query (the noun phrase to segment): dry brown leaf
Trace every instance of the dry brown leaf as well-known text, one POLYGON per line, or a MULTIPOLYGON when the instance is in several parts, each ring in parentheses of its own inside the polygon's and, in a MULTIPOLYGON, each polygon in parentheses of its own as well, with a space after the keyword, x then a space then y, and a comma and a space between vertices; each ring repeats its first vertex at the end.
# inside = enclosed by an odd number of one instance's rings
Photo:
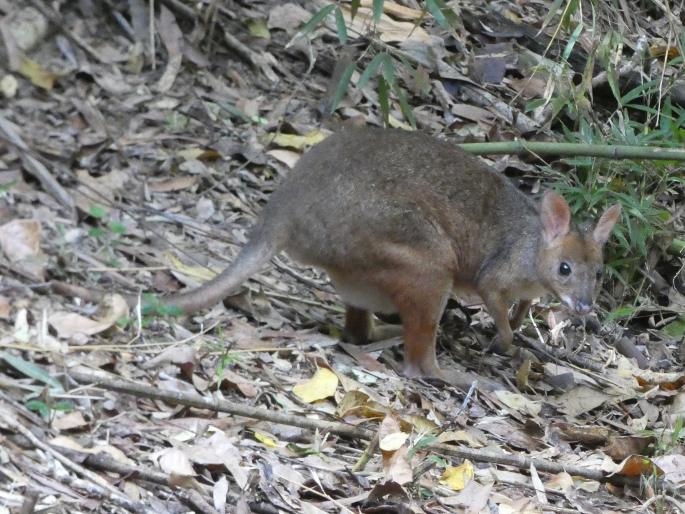
POLYGON ((0 295, 0 319, 4 319, 9 320, 10 314, 10 303, 8 298, 2 295, 0 295))
POLYGON ((134 461, 128 458, 122 451, 115 447, 110 445, 99 445, 91 448, 87 448, 83 446, 74 439, 67 436, 61 435, 49 440, 50 444, 66 448, 83 453, 91 454, 95 455, 99 453, 104 453, 111 457, 115 460, 124 464, 131 466, 135 465, 134 461))
POLYGON ((408 449, 405 445, 392 452, 383 452, 383 465, 385 480, 393 482, 402 485, 412 482, 413 478, 413 474, 408 455, 408 449))
POLYGON ((85 335, 94 335, 104 331, 111 327, 118 321, 126 316, 128 312, 128 306, 124 298, 117 294, 113 295, 108 295, 103 302, 104 311, 98 319, 91 319, 76 313, 61 311, 55 312, 49 315, 48 322, 57 332, 59 337, 68 339, 80 334, 85 335))
POLYGON ((273 157, 279 161, 285 164, 291 169, 295 166, 300 157, 299 153, 293 151, 280 149, 275 149, 265 152, 269 155, 273 157))
POLYGON ((174 177, 148 182, 148 188, 151 192, 162 193, 179 191, 188 189, 197 184, 199 180, 199 176, 176 176, 174 177))
POLYGON ((40 224, 37 220, 23 219, 24 220, 17 219, 0 226, 0 246, 7 257, 12 262, 16 262, 30 257, 34 257, 40 254, 41 228, 40 224))
POLYGON ((57 415, 52 422, 52 427, 60 431, 65 431, 72 430, 76 428, 86 428, 89 424, 84 418, 80 411, 73 411, 62 415, 57 415))
POLYGON ((203 465, 223 465, 231 474, 237 485, 242 489, 247 485, 248 479, 248 474, 247 469, 241 466, 242 456, 241 452, 236 446, 234 442, 222 432, 216 432, 208 439, 204 439, 198 440, 196 444, 186 449, 185 453, 192 462, 203 465))
POLYGON ((190 460, 182 450, 175 448, 169 448, 164 450, 163 450, 157 454, 157 461, 160 469, 166 473, 172 473, 178 476, 184 476, 188 477, 197 475, 190 460))
POLYGON ((80 184, 73 193, 74 200, 78 208, 89 215, 93 207, 98 206, 105 209, 109 200, 116 197, 118 193, 122 191, 129 178, 129 174, 121 170, 113 170, 105 174, 98 177, 93 177, 85 170, 81 169, 76 171, 77 178, 80 184))
MULTIPOLYGON (((417 20, 421 19, 424 13, 421 10, 408 7, 389 0, 385 0, 383 3, 383 12, 395 17, 410 20, 417 20)), ((373 0, 361 0, 360 5, 366 8, 372 7, 373 3, 373 0)))
MULTIPOLYGON (((401 42, 405 44, 414 41, 429 44, 431 40, 427 32, 421 27, 412 22, 405 22, 397 21, 383 13, 379 22, 376 27, 382 41, 387 43, 392 42, 401 42)), ((363 7, 359 8, 353 21, 351 18, 351 11, 346 6, 342 5, 340 7, 348 29, 348 31, 363 34, 367 33, 373 25, 373 15, 371 9, 363 7)))
POLYGON ((620 461, 631 455, 643 455, 648 447, 655 442, 655 436, 616 436, 610 438, 608 446, 606 447, 605 452, 615 461, 620 461))
POLYGON ((499 390, 494 392, 495 396, 508 407, 524 414, 536 416, 540 413, 541 407, 541 402, 533 401, 522 395, 517 393, 513 393, 505 390, 499 390))
POLYGON ((452 496, 448 496, 441 499, 441 503, 447 506, 458 507, 465 510, 462 512, 472 514, 483 512, 486 506, 488 501, 491 497, 491 491, 493 484, 480 485, 475 480, 470 480, 459 494, 452 496))
POLYGON ((639 455, 633 455, 628 457, 613 469, 606 463, 602 468, 606 471, 610 471, 610 476, 618 475, 630 477, 649 476, 663 476, 664 472, 650 459, 639 455))
POLYGON ((311 18, 312 13, 304 9, 300 5, 293 3, 276 4, 270 11, 267 22, 267 27, 281 29, 286 31, 288 35, 292 35, 306 22, 311 18))

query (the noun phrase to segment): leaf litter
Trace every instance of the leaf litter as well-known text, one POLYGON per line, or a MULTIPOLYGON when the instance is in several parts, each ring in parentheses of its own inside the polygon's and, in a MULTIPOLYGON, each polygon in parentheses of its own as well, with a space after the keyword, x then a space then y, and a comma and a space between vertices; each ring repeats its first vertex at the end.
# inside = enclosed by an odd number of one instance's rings
MULTIPOLYGON (((676 365, 675 338, 650 325, 632 327, 631 338, 651 341, 660 364, 644 369, 615 351, 611 332, 595 334, 555 317, 544 303, 534 306, 536 318, 547 314, 554 344, 581 354, 592 367, 524 351, 514 360, 482 352, 479 339, 490 335, 490 319, 475 307, 467 320, 456 308, 445 312, 440 338, 442 364, 475 376, 470 393, 450 386, 402 379, 394 370, 398 340, 362 348, 338 343, 342 320, 340 305, 324 275, 282 258, 223 305, 185 319, 128 310, 120 295, 72 301, 48 292, 43 281, 50 279, 111 293, 170 292, 205 281, 234 257, 266 197, 307 148, 331 133, 315 112, 333 70, 335 21, 333 15, 313 34, 295 37, 316 7, 274 1, 218 4, 210 24, 193 2, 162 2, 151 20, 146 2, 136 1, 54 5, 0 1, 4 61, 0 62, 0 259, 2 274, 0 309, 0 512, 44 510, 55 512, 455 512, 633 512, 636 508, 682 510, 684 375, 676 365), (106 372, 130 385, 117 389, 77 383, 69 374, 78 366, 106 372), (254 416, 210 409, 188 400, 196 395, 258 409, 254 416), (357 436, 302 426, 307 421, 344 422, 357 436), (148 385, 171 396, 132 395, 135 384, 148 385), (643 478, 639 481, 605 481, 610 476, 643 478), (471 450, 470 459, 449 450, 471 450)), ((460 5, 464 31, 447 34, 419 9, 386 0, 376 28, 380 40, 417 64, 415 113, 420 125, 440 130, 447 126, 462 139, 522 137, 532 129, 546 129, 548 104, 527 115, 512 98, 551 100, 549 73, 526 62, 531 58, 553 65, 522 28, 540 30, 547 13, 534 5, 512 4, 501 18, 475 2, 460 5), (516 21, 522 45, 473 47, 468 36, 482 40, 516 21), (472 24, 479 15, 490 23, 472 24)), ((370 83, 341 99, 341 117, 379 124, 378 95, 370 83)), ((376 2, 362 2, 353 19, 348 3, 341 10, 352 39, 368 32, 376 2)), ((682 316, 682 293, 663 279, 668 314, 682 316)), ((532 170, 530 165, 508 156, 493 165, 514 175, 532 170)), ((398 99, 394 99, 389 124, 404 126, 398 99)), ((536 324, 527 335, 538 338, 536 324)))

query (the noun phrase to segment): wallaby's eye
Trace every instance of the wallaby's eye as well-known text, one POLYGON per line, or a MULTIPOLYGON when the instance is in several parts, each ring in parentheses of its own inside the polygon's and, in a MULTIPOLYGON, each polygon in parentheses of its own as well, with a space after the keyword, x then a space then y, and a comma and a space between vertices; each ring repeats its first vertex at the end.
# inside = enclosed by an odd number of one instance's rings
POLYGON ((571 273, 571 268, 569 264, 565 262, 561 262, 560 266, 559 267, 559 274, 563 276, 569 276, 571 273))
POLYGON ((602 269, 598 269, 596 273, 596 279, 600 282, 603 276, 603 271, 602 269))

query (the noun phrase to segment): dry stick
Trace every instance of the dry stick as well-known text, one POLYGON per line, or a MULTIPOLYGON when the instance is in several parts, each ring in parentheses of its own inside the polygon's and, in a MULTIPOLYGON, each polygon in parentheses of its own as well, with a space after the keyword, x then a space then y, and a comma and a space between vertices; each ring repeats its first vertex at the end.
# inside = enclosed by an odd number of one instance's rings
MULTIPOLYGON (((69 376, 78 382, 84 384, 93 384, 106 389, 151 399, 166 401, 172 403, 207 409, 307 429, 333 433, 357 439, 372 440, 376 432, 342 423, 307 418, 301 415, 289 415, 262 408, 252 407, 225 400, 204 398, 198 394, 173 391, 167 391, 137 383, 114 379, 102 373, 87 372, 70 369, 69 376)), ((617 476, 607 476, 601 470, 589 469, 580 466, 566 465, 544 460, 517 455, 498 454, 442 444, 433 444, 430 449, 459 458, 510 466, 525 470, 530 469, 532 464, 540 471, 554 474, 562 472, 602 482, 609 482, 634 486, 640 486, 639 478, 617 476)))
POLYGON ((146 513, 150 511, 140 502, 135 502, 123 494, 100 476, 70 460, 61 453, 48 444, 42 441, 16 419, 12 416, 8 415, 9 409, 3 406, 4 402, 0 402, 0 419, 12 429, 19 433, 29 440, 33 446, 39 448, 52 456, 68 469, 86 478, 99 487, 102 491, 103 496, 108 497, 118 505, 124 505, 129 509, 135 512, 146 513))
POLYGON ((678 148, 670 148, 643 146, 586 144, 547 142, 530 142, 521 140, 506 142, 480 143, 470 143, 457 145, 467 153, 478 155, 497 155, 501 154, 522 155, 534 154, 541 155, 550 155, 567 157, 582 156, 616 159, 636 159, 685 161, 685 150, 678 148))
MULTIPOLYGON (((208 514, 218 514, 216 510, 207 503, 198 491, 181 489, 173 484, 170 478, 167 474, 140 465, 132 466, 117 461, 105 453, 99 453, 86 456, 84 464, 103 471, 113 472, 131 479, 140 479, 152 483, 168 487, 172 489, 175 495, 179 497, 183 502, 190 506, 197 512, 208 514)), ((211 497, 211 489, 207 487, 203 487, 203 492, 211 497)), ((73 452, 82 456, 79 452, 73 452)))
POLYGON ((185 393, 177 391, 159 389, 138 383, 112 379, 105 375, 97 373, 70 370, 68 375, 80 383, 85 384, 94 383, 106 389, 141 397, 166 401, 172 403, 221 412, 307 429, 333 433, 354 438, 362 438, 370 440, 373 436, 373 432, 338 422, 334 422, 308 418, 301 415, 290 415, 262 408, 254 407, 226 400, 207 398, 195 393, 185 393))
POLYGON ((532 350, 541 355, 545 355, 560 360, 565 360, 582 368, 591 370, 597 373, 605 371, 602 365, 582 355, 576 354, 563 348, 553 347, 542 343, 532 338, 518 333, 516 337, 532 350))

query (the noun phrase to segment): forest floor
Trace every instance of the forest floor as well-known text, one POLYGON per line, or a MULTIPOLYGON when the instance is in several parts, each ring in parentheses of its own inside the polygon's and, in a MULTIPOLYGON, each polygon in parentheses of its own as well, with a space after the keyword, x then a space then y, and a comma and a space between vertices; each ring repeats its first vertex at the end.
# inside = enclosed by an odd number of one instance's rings
MULTIPOLYGON (((670 231, 667 240, 646 237, 642 256, 612 254, 613 262, 640 261, 630 280, 609 274, 596 313, 583 323, 568 317, 553 298, 536 302, 516 341, 520 347, 513 358, 484 351, 495 333, 491 318, 481 305, 450 302, 441 322, 438 345, 440 366, 464 373, 466 387, 403 378, 397 371, 403 355, 400 338, 359 347, 340 342, 344 310, 326 275, 281 256, 222 305, 189 317, 129 309, 120 293, 170 294, 206 281, 235 257, 267 198, 305 150, 350 120, 410 128, 400 96, 407 98, 418 128, 454 142, 561 139, 561 119, 582 129, 581 118, 595 120, 597 132, 619 132, 632 142, 610 92, 635 88, 631 71, 658 83, 653 105, 677 114, 683 98, 675 67, 659 66, 659 56, 678 51, 682 20, 659 2, 619 2, 623 11, 589 10, 571 17, 585 23, 583 32, 556 31, 560 17, 548 18, 551 2, 461 2, 451 31, 412 2, 386 2, 375 35, 369 32, 372 2, 364 2, 351 22, 348 3, 340 3, 358 71, 332 117, 320 115, 338 91, 341 49, 335 13, 303 38, 295 34, 327 2, 82 0, 78 2, 0 1, 0 384, 0 512, 255 512, 400 512, 685 512, 683 333, 685 329, 685 286, 681 259, 668 245, 685 234, 683 181, 672 180, 656 194, 613 179, 610 186, 650 200, 670 231), (392 90, 386 111, 374 77, 359 88, 360 73, 380 51, 412 66, 380 64, 392 90), (585 64, 600 50, 609 27, 625 36, 609 74, 585 64), (630 59, 646 41, 654 60, 647 66, 630 59), (582 80, 592 80, 594 96, 571 94, 582 80), (558 76, 576 76, 564 85, 548 71, 565 58, 558 76), (667 101, 658 79, 672 84, 667 101), (545 61, 547 72, 530 72, 545 61)), ((576 175, 583 163, 492 155, 486 162, 534 194, 576 175)), ((581 204, 577 188, 573 212, 596 219, 602 206, 581 204)), ((673 161, 658 164, 661 176, 682 178, 683 166, 673 161)), ((645 177, 658 167, 652 161, 637 163, 645 177)), ((624 221, 642 216, 639 206, 625 212, 624 221)))

